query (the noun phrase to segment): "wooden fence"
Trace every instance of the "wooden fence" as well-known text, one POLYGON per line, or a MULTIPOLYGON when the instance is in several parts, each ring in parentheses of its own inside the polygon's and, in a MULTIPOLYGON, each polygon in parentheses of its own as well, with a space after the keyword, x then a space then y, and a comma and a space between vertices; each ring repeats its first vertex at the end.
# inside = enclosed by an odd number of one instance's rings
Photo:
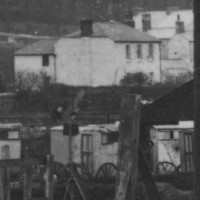
MULTIPOLYGON (((40 161, 36 159, 25 157, 25 159, 14 159, 0 160, 0 200, 10 200, 10 194, 11 190, 10 183, 10 175, 9 168, 12 167, 23 167, 25 170, 24 178, 23 195, 23 200, 32 200, 32 187, 33 189, 32 177, 33 175, 32 166, 40 165, 45 164, 40 161)), ((52 154, 47 156, 46 167, 46 173, 44 178, 45 180, 45 197, 41 199, 49 200, 53 200, 53 194, 54 190, 53 183, 53 158, 52 154)))

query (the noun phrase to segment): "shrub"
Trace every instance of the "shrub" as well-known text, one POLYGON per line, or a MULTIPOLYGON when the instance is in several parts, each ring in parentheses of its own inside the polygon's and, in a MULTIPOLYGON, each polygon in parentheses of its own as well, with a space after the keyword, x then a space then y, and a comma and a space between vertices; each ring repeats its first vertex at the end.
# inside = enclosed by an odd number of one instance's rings
POLYGON ((135 73, 128 73, 124 76, 120 82, 121 85, 126 86, 143 86, 149 84, 148 75, 142 72, 139 72, 135 73))

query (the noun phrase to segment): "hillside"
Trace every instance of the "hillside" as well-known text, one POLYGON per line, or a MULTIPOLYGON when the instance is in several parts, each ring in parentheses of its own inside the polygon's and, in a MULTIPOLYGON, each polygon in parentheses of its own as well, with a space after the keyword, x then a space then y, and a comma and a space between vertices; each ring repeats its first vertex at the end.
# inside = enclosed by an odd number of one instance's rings
POLYGON ((131 8, 142 7, 146 10, 164 10, 168 7, 178 7, 181 9, 187 9, 192 8, 192 0, 141 0, 143 1, 135 0, 116 0, 118 1, 110 0, 84 0, 86 1, 78 0, 8 0, 2 0, 0 3, 0 32, 4 31, 9 32, 15 32, 36 34, 51 35, 61 35, 74 29, 74 26, 78 25, 78 23, 81 19, 90 17, 94 20, 103 20, 118 19, 123 20, 130 12, 131 8))

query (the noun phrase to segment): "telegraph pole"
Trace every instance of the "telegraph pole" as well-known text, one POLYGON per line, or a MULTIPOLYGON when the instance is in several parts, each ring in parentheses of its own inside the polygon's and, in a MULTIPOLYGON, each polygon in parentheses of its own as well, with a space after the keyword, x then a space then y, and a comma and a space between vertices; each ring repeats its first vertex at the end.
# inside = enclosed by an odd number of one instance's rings
POLYGON ((194 83, 193 87, 194 91, 194 125, 193 146, 193 152, 194 172, 194 177, 193 175, 194 181, 194 192, 195 200, 200 200, 200 36, 200 11, 199 13, 200 7, 200 1, 198 0, 194 0, 194 51, 194 83))

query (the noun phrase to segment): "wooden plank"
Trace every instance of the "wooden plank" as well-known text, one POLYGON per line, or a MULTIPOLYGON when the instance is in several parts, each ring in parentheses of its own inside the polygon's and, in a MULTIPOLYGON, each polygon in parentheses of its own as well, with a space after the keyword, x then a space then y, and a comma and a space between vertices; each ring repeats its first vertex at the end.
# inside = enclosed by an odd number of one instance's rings
POLYGON ((26 166, 25 168, 24 183, 24 193, 23 197, 24 196, 23 200, 31 200, 32 192, 32 171, 31 166, 26 166))
POLYGON ((121 110, 120 131, 119 140, 118 163, 118 171, 117 182, 116 187, 115 200, 123 200, 128 199, 135 200, 135 190, 137 178, 138 158, 139 136, 140 114, 140 95, 123 95, 121 102, 121 110))
POLYGON ((4 188, 5 185, 4 184, 5 180, 4 182, 5 178, 5 172, 6 168, 1 167, 0 170, 0 200, 5 200, 5 186, 4 188))
POLYGON ((9 168, 5 168, 5 180, 4 184, 5 194, 5 200, 10 200, 10 177, 9 168))
POLYGON ((47 158, 46 174, 46 188, 45 192, 47 200, 53 200, 54 189, 53 178, 53 157, 52 155, 48 155, 47 158))
MULTIPOLYGON (((194 61, 194 81, 193 79, 194 103, 193 111, 194 119, 194 127, 193 142, 194 140, 193 147, 193 156, 194 176, 194 182, 193 180, 194 186, 194 199, 199 200, 200 198, 200 133, 200 83, 200 39, 199 35, 200 31, 200 25, 199 21, 200 17, 200 11, 199 13, 200 7, 200 1, 198 0, 194 0, 194 7, 193 5, 194 11, 194 61)), ((188 106, 189 107, 193 105, 188 106)))

